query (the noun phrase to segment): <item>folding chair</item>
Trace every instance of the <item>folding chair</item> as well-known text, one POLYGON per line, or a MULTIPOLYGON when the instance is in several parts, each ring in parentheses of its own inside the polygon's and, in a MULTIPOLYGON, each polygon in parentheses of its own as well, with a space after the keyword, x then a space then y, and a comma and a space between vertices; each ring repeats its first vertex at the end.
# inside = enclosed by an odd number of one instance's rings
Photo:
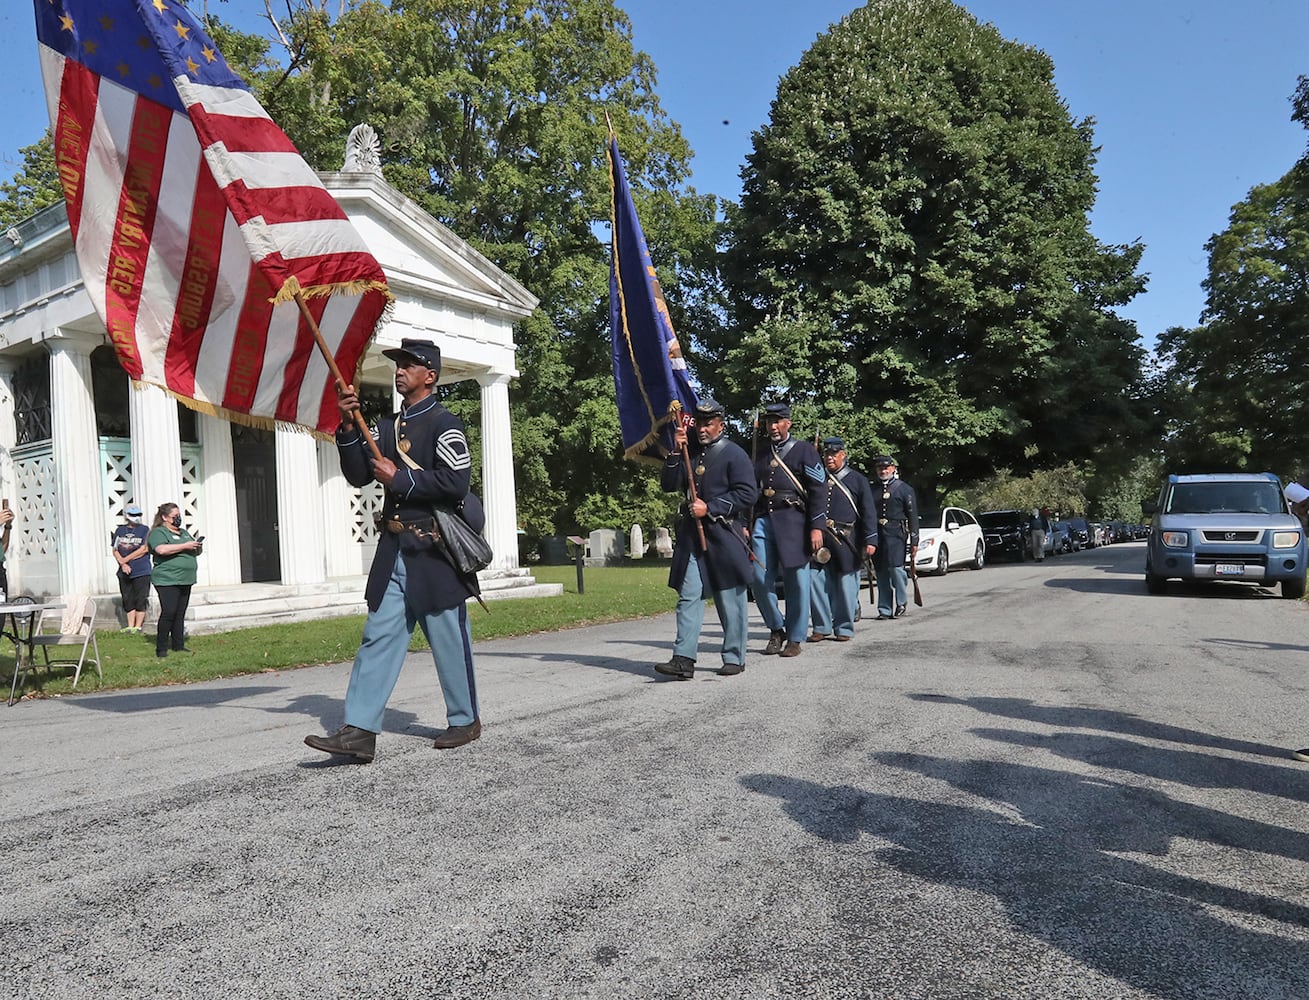
POLYGON ((87 595, 73 595, 66 598, 59 633, 38 633, 31 636, 30 643, 33 648, 40 646, 47 667, 53 664, 76 664, 73 687, 77 686, 89 648, 95 651, 92 660, 102 683, 103 679, 94 627, 97 609, 95 600, 87 595), (80 651, 77 657, 51 658, 49 649, 54 646, 79 646, 80 651))
MULTIPOLYGON (((8 703, 10 707, 15 703, 17 683, 21 676, 31 670, 34 665, 31 654, 30 639, 33 633, 39 629, 42 611, 27 612, 15 611, 8 614, 12 624, 12 633, 6 633, 13 641, 15 648, 15 659, 11 693, 8 703)), ((37 603, 31 596, 18 596, 9 601, 14 605, 24 605, 37 603)))

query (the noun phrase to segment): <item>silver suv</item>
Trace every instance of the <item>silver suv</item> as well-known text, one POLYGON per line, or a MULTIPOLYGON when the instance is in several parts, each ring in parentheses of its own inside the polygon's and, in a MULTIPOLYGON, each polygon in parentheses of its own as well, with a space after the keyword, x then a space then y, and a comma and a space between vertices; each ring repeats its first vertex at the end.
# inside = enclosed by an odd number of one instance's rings
POLYGON ((1155 516, 1147 540, 1145 583, 1150 594, 1164 593, 1167 579, 1198 580, 1233 580, 1271 585, 1280 582, 1282 597, 1298 599, 1305 595, 1307 554, 1305 533, 1298 519, 1290 512, 1278 478, 1270 473, 1171 475, 1162 486, 1157 502, 1143 502, 1143 512, 1155 516))

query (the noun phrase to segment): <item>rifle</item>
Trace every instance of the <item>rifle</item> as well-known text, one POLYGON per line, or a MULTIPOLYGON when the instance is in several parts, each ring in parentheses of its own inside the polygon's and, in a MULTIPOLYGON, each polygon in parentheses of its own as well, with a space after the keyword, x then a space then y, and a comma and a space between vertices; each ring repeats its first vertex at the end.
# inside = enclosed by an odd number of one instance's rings
POLYGON ((913 590, 914 602, 917 607, 923 607, 923 602, 918 577, 916 570, 916 555, 911 544, 910 544, 908 555, 910 574, 913 586, 913 590))

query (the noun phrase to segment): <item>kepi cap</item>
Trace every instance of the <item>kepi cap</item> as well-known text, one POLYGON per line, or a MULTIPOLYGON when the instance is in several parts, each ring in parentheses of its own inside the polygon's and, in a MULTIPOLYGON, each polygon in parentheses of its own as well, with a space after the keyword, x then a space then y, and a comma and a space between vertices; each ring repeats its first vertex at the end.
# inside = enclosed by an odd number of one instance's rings
POLYGON ((707 420, 716 417, 725 417, 725 411, 722 405, 715 400, 709 397, 703 397, 699 399, 694 411, 694 414, 697 419, 707 420))
POLYGON ((888 455, 879 455, 874 458, 873 462, 874 468, 896 467, 897 463, 895 459, 888 455))
POLYGON ((822 442, 822 449, 824 453, 835 453, 846 450, 846 445, 842 438, 835 436, 826 437, 822 442))
POLYGON ((441 369, 441 355, 440 350, 432 341, 406 338, 402 340, 399 348, 386 349, 381 354, 393 361, 398 362, 412 358, 418 361, 429 369, 439 373, 441 369))
POLYGON ((139 516, 143 513, 139 505, 133 503, 128 505, 124 509, 124 513, 128 515, 139 516))
POLYGON ((768 404, 764 407, 765 419, 790 419, 791 413, 788 404, 778 402, 768 404))

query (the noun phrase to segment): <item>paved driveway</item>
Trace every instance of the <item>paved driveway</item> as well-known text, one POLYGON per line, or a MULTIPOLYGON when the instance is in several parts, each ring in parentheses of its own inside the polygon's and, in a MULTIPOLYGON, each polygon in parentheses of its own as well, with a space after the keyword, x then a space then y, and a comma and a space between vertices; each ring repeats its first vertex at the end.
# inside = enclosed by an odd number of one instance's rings
MULTIPOLYGON (((1306 606, 1237 586, 1145 596, 1140 543, 922 581, 927 605, 896 622, 864 621, 853 643, 810 645, 793 661, 752 655, 744 676, 661 683, 648 668, 671 651, 671 617, 478 645, 485 734, 480 742, 446 754, 429 747, 443 720, 431 662, 415 655, 392 702, 373 766, 332 766, 299 741, 338 724, 348 664, 248 676, 221 682, 21 703, 0 713, 6 771, 0 782, 0 995, 22 997, 472 997, 1281 998, 1309 998, 1309 766, 1289 760, 1284 748, 1309 744, 1306 606)), ((751 649, 767 639, 756 619, 751 649)))

